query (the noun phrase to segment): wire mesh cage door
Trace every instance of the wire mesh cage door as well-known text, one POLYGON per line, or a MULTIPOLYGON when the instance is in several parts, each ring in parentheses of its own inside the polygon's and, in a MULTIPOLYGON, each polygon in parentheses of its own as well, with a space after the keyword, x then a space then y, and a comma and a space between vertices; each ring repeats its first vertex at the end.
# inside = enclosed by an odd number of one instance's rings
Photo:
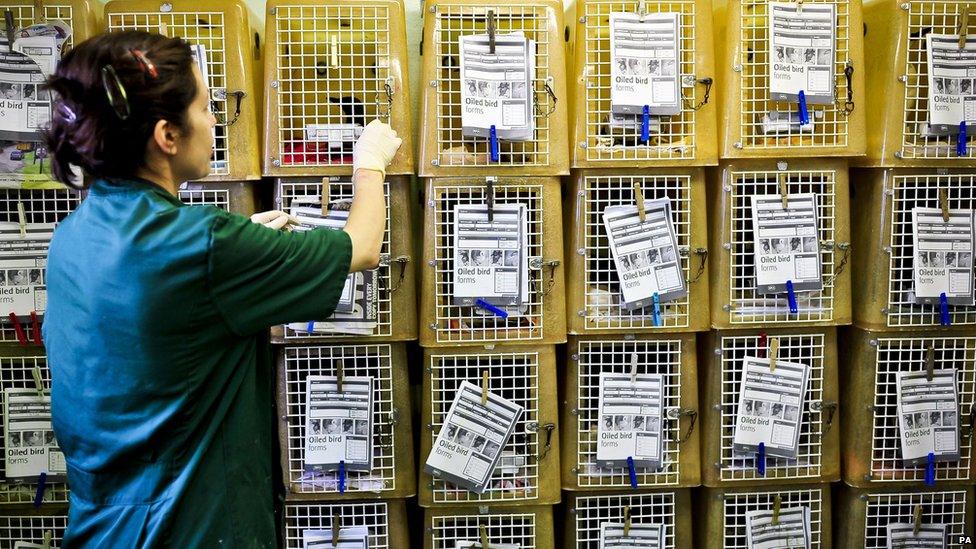
POLYGON ((899 372, 925 372, 931 364, 934 370, 955 368, 958 405, 955 418, 959 431, 959 461, 935 462, 935 482, 968 482, 972 477, 972 439, 976 408, 976 337, 926 337, 920 333, 889 334, 883 337, 858 329, 848 335, 850 341, 848 363, 861 366, 844 370, 845 386, 843 401, 852 412, 843 427, 849 443, 845 449, 845 481, 854 486, 877 485, 881 483, 922 486, 925 476, 925 465, 914 466, 903 463, 897 403, 898 399, 897 378, 899 372))
POLYGON ((203 67, 210 94, 211 108, 219 123, 214 129, 214 148, 210 173, 203 181, 255 180, 260 178, 260 167, 254 150, 259 142, 259 116, 257 111, 260 105, 254 85, 257 81, 252 52, 256 49, 247 7, 242 0, 177 0, 161 3, 148 0, 114 0, 107 3, 105 9, 107 31, 139 30, 182 38, 191 44, 199 65, 203 67))
POLYGON ((282 452, 281 461, 288 500, 327 499, 342 497, 359 499, 406 497, 414 494, 416 486, 412 437, 403 435, 410 432, 411 423, 406 354, 403 344, 286 346, 280 350, 278 375, 279 431, 282 452), (346 471, 345 495, 339 494, 337 470, 323 471, 307 465, 305 459, 307 378, 312 375, 339 376, 346 377, 362 376, 372 378, 372 467, 370 471, 346 471))
MULTIPOLYGON (((0 184, 6 186, 19 186, 26 183, 43 185, 54 183, 51 167, 50 154, 40 135, 39 129, 49 117, 49 113, 44 113, 45 108, 38 108, 37 103, 29 103, 28 119, 37 119, 38 125, 31 128, 24 128, 15 135, 5 135, 10 139, 0 139, 0 158, 4 159, 0 171, 0 184)), ((36 24, 44 23, 63 22, 71 29, 71 33, 60 46, 60 55, 64 54, 74 45, 98 33, 98 15, 94 8, 94 3, 88 0, 0 0, 0 17, 10 12, 14 29, 21 29, 36 24)), ((39 87, 40 71, 28 75, 32 84, 5 86, 4 98, 9 89, 13 94, 22 89, 21 97, 27 99, 44 98, 39 87)), ((22 77, 25 72, 10 62, 19 63, 20 53, 15 58, 4 61, 8 68, 14 67, 8 76, 19 73, 22 77)))
POLYGON ((838 404, 836 332, 832 329, 822 330, 781 330, 768 332, 719 332, 710 335, 705 348, 713 352, 713 358, 707 361, 701 376, 705 380, 702 401, 717 403, 716 407, 703 407, 703 483, 707 486, 729 486, 739 484, 775 484, 805 482, 831 482, 840 478, 838 429, 834 429, 838 404), (775 360, 803 364, 809 368, 807 387, 801 412, 796 459, 765 455, 765 475, 759 472, 759 456, 744 456, 733 450, 745 357, 768 358, 775 347, 775 360))
POLYGON ((562 223, 559 180, 552 178, 488 178, 449 178, 428 180, 426 190, 424 237, 424 261, 421 298, 422 313, 420 339, 423 346, 438 346, 531 340, 535 343, 560 343, 565 341, 565 292, 562 259, 562 223), (529 291, 518 311, 513 310, 505 317, 481 308, 457 305, 454 300, 455 206, 523 204, 527 220, 526 246, 523 250, 528 254, 529 291))
POLYGON ((902 2, 865 2, 864 13, 867 33, 872 37, 872 54, 878 60, 869 65, 868 81, 889 93, 879 94, 868 112, 870 127, 878 129, 868 135, 868 156, 858 161, 862 165, 893 167, 902 166, 935 167, 972 166, 976 156, 970 131, 967 149, 961 154, 957 149, 958 135, 932 131, 929 125, 929 87, 931 80, 928 73, 927 34, 959 35, 976 33, 976 21, 969 19, 968 29, 962 29, 965 11, 974 9, 973 2, 966 0, 911 0, 902 2))
POLYGON ((726 549, 744 549, 748 547, 746 533, 746 513, 758 510, 773 511, 777 498, 781 508, 803 507, 809 509, 810 518, 809 549, 829 549, 831 545, 831 500, 829 487, 792 487, 774 491, 728 490, 706 489, 702 491, 701 497, 705 498, 706 524, 704 531, 707 540, 722 540, 722 547, 726 549))
POLYGON ((778 116, 790 116, 799 110, 796 102, 775 101, 770 92, 769 66, 774 61, 770 57, 769 0, 743 0, 729 3, 727 25, 727 42, 720 55, 720 69, 723 73, 722 105, 719 116, 719 128, 727 128, 720 133, 720 154, 723 158, 797 156, 822 157, 863 155, 865 151, 865 109, 862 14, 860 2, 849 0, 807 0, 804 5, 832 5, 835 13, 835 31, 832 82, 833 103, 808 105, 810 129, 788 120, 785 125, 775 124, 778 116))
POLYGON ((487 538, 489 546, 509 544, 522 549, 551 549, 555 548, 551 507, 535 507, 486 508, 483 512, 458 508, 438 509, 426 509, 425 516, 424 549, 454 549, 461 542, 468 541, 480 544, 482 531, 487 538))
POLYGON ((895 490, 861 489, 843 486, 837 491, 835 500, 837 547, 862 547, 866 549, 888 549, 888 527, 893 524, 926 526, 945 525, 945 547, 959 549, 973 545, 965 539, 973 536, 973 524, 972 487, 959 487, 941 490, 895 490))
POLYGON ((692 528, 691 514, 683 511, 691 508, 691 495, 689 490, 675 490, 633 494, 569 495, 566 503, 569 513, 564 523, 564 538, 567 542, 564 547, 576 549, 596 549, 600 547, 601 528, 604 523, 623 525, 628 514, 633 525, 662 525, 664 533, 660 547, 664 549, 691 547, 692 528))
MULTIPOLYGON (((32 239, 23 247, 15 241, 8 240, 4 243, 8 257, 19 255, 17 251, 23 251, 29 256, 40 254, 31 267, 26 267, 22 260, 15 265, 0 261, 0 277, 6 281, 16 275, 22 277, 26 270, 34 296, 34 304, 38 319, 18 312, 16 324, 9 317, 10 309, 4 310, 0 305, 0 343, 40 345, 40 321, 46 309, 46 258, 50 239, 32 239), (39 278, 40 285, 35 283, 34 277, 39 278), (17 334, 20 330, 24 338, 17 334)), ((66 217, 80 204, 82 197, 80 192, 65 187, 39 189, 17 188, 0 188, 0 222, 20 224, 23 236, 35 230, 46 232, 66 217)))
MULTIPOLYGON (((854 190, 854 204, 860 210, 871 215, 852 216, 855 249, 860 250, 853 258, 853 271, 865 275, 854 278, 856 288, 853 293, 855 323, 861 327, 874 330, 899 329, 921 329, 938 326, 941 322, 939 306, 917 303, 914 296, 914 250, 912 210, 917 207, 925 208, 976 209, 976 170, 902 168, 880 170, 868 169, 855 171, 859 183, 854 190), (878 264, 888 267, 878 269, 878 264)), ((963 326, 976 324, 976 307, 948 304, 949 324, 963 326)))
POLYGON ((586 0, 577 3, 576 48, 574 53, 576 102, 570 115, 573 121, 573 167, 620 167, 682 165, 711 165, 717 162, 715 115, 715 101, 710 102, 714 78, 711 0, 656 0, 640 2, 636 0, 586 0), (642 144, 640 126, 611 125, 611 65, 613 57, 610 48, 610 13, 639 13, 642 5, 647 13, 678 13, 678 69, 681 110, 677 115, 654 117, 654 130, 642 144))
POLYGON ((846 268, 850 255, 850 229, 847 167, 842 161, 822 160, 792 160, 775 162, 733 162, 722 167, 720 185, 710 185, 710 203, 714 207, 713 224, 710 228, 710 249, 718 251, 718 263, 713 270, 711 307, 713 327, 720 328, 774 325, 849 325, 851 317, 850 270, 846 268), (756 291, 755 232, 753 225, 753 197, 763 195, 780 195, 783 188, 788 195, 815 194, 817 210, 816 217, 820 255, 822 290, 796 293, 797 313, 791 313, 786 293, 761 295, 756 291))
MULTIPOLYGON (((288 325, 271 327, 271 342, 289 344, 324 342, 337 340, 348 341, 383 340, 401 341, 415 339, 417 332, 416 297, 416 277, 411 236, 413 230, 409 178, 389 175, 384 183, 386 223, 378 270, 378 300, 376 304, 376 321, 372 333, 367 336, 348 334, 337 330, 329 332, 317 330, 310 334, 306 326, 288 325)), ((275 186, 275 207, 284 211, 291 211, 293 200, 298 199, 320 203, 323 196, 324 178, 305 177, 277 179, 275 186)), ((327 178, 328 198, 329 203, 353 198, 354 188, 351 178, 335 176, 327 178)), ((342 320, 334 316, 330 322, 342 320)))
MULTIPOLYGON (((0 411, 3 411, 4 389, 36 389, 35 368, 37 369, 45 391, 50 394, 50 375, 43 352, 18 356, 8 349, 0 357, 0 411)), ((0 461, 0 509, 16 506, 30 508, 38 494, 38 483, 34 481, 25 482, 21 479, 8 479, 6 475, 6 458, 0 461)), ((41 502, 43 510, 51 504, 67 504, 69 496, 68 486, 63 479, 59 480, 53 478, 45 481, 41 502)), ((8 448, 4 430, 0 428, 0 448, 8 448)), ((0 526, 0 540, 3 540, 3 530, 0 526)), ((5 420, 0 413, 0 422, 5 420)))
POLYGON ((404 141, 387 170, 388 174, 412 174, 414 169, 409 89, 406 82, 407 54, 403 4, 398 0, 272 0, 267 4, 265 74, 269 81, 266 117, 268 124, 264 168, 265 176, 352 175, 352 147, 366 124, 376 118, 390 125, 404 141))
POLYGON ((663 376, 663 445, 661 469, 635 466, 638 488, 698 486, 700 479, 699 432, 696 428, 698 416, 697 374, 695 366, 695 340, 693 335, 667 336, 654 336, 595 338, 570 338, 568 368, 564 386, 563 421, 564 426, 562 461, 564 487, 571 490, 599 490, 632 488, 627 467, 609 468, 597 466, 598 426, 601 415, 599 407, 599 385, 601 372, 632 373, 636 362, 638 374, 658 374, 663 376))
POLYGON ((23 542, 41 545, 48 540, 52 547, 60 547, 67 524, 67 510, 62 508, 59 512, 64 514, 8 514, 0 515, 0 546, 7 548, 14 548, 17 542, 23 542))
POLYGON ((483 377, 487 372, 489 391, 522 406, 524 410, 508 442, 502 449, 501 458, 485 491, 480 495, 422 472, 420 478, 420 504, 424 506, 501 503, 510 504, 554 504, 559 502, 559 448, 554 348, 550 346, 532 347, 499 346, 490 350, 483 348, 468 348, 446 353, 429 349, 425 350, 426 370, 424 380, 423 421, 426 425, 421 434, 420 466, 421 470, 446 417, 460 385, 467 380, 481 388, 483 377))
POLYGON ((576 173, 573 179, 574 189, 563 198, 568 219, 573 221, 566 226, 567 269, 568 277, 567 299, 569 331, 574 334, 625 333, 660 331, 700 331, 709 328, 708 252, 704 173, 701 169, 670 170, 649 174, 637 174, 631 170, 596 171, 587 169, 576 173), (634 205, 637 201, 637 187, 645 201, 663 199, 669 201, 682 272, 687 284, 688 294, 684 297, 660 304, 659 324, 655 326, 653 309, 647 308, 630 311, 621 303, 619 279, 603 219, 604 209, 613 206, 634 205))
POLYGON ((563 4, 552 0, 500 0, 489 5, 471 0, 448 0, 427 5, 424 14, 423 46, 425 50, 421 81, 425 83, 421 118, 423 126, 418 174, 425 177, 469 174, 487 167, 499 175, 567 175, 569 170, 567 116, 566 71, 564 45, 563 4), (462 136, 461 73, 459 42, 462 36, 488 35, 489 18, 498 37, 518 32, 534 42, 534 70, 529 88, 534 108, 532 137, 523 141, 498 140, 498 161, 492 162, 489 139, 462 136))
POLYGON ((182 202, 192 205, 211 205, 223 210, 247 216, 255 214, 256 190, 252 184, 246 182, 226 183, 201 183, 187 182, 180 185, 178 196, 182 202))
POLYGON ((340 532, 345 528, 366 528, 368 532, 368 548, 373 549, 396 549, 409 546, 408 523, 404 500, 393 500, 384 501, 360 502, 306 503, 289 502, 284 505, 284 546, 288 549, 305 549, 304 531, 320 531, 334 532, 333 528, 337 525, 340 532))

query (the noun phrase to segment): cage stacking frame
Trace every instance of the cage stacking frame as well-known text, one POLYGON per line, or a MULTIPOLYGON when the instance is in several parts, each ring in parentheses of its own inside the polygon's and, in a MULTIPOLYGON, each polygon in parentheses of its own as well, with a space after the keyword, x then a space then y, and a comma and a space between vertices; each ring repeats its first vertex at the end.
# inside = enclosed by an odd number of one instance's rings
MULTIPOLYGON (((57 185, 44 185, 45 188, 0 188, 0 222, 15 223, 24 223, 26 227, 36 223, 58 223, 68 216, 81 203, 82 193, 59 184, 57 185), (19 213, 22 206, 24 213, 23 220, 19 213)), ((16 326, 8 317, 10 310, 3 311, 0 307, 0 346, 22 344, 18 338, 16 326)), ((33 330, 33 319, 28 315, 18 317, 18 321, 25 332, 27 345, 34 346, 38 345, 33 330)), ((46 285, 35 294, 35 306, 46 302, 46 285)), ((43 311, 38 311, 39 322, 43 321, 43 311)), ((0 260, 0 271, 4 266, 0 260)))
POLYGON ((499 0, 488 5, 474 0, 444 0, 428 3, 423 7, 422 66, 421 80, 423 87, 421 122, 425 129, 420 144, 418 175, 423 177, 458 176, 483 172, 486 168, 496 175, 556 176, 569 174, 568 128, 566 124, 569 100, 567 94, 563 3, 556 0, 499 0), (489 140, 462 137, 459 39, 464 35, 486 35, 490 13, 496 34, 503 35, 519 32, 535 42, 535 73, 532 77, 531 91, 534 98, 534 136, 528 141, 498 141, 498 162, 490 162, 489 140))
POLYGON ((705 331, 710 324, 708 280, 709 276, 706 204, 704 170, 700 168, 678 168, 652 171, 617 169, 574 171, 570 191, 564 197, 565 219, 572 222, 566 225, 565 254, 567 265, 567 287, 568 331, 573 334, 607 334, 612 333, 705 331), (673 223, 681 257, 682 271, 687 283, 688 296, 661 304, 660 325, 654 326, 653 310, 645 309, 629 312, 619 304, 619 282, 602 217, 603 211, 608 206, 635 205, 637 200, 635 189, 639 184, 644 200, 665 199, 670 201, 673 223))
POLYGON ((464 541, 481 542, 481 535, 483 531, 490 547, 507 544, 523 549, 555 549, 552 508, 548 506, 490 507, 485 506, 479 509, 452 507, 425 510, 424 549, 454 549, 457 542, 464 541))
POLYGON ((564 343, 566 336, 565 291, 559 180, 554 177, 464 177, 432 178, 426 181, 423 262, 422 266, 420 340, 423 346, 449 346, 530 341, 534 344, 564 343), (453 209, 454 205, 489 204, 489 198, 492 204, 525 204, 528 220, 529 298, 522 301, 526 311, 521 315, 510 314, 506 319, 471 307, 456 306, 453 301, 454 245, 454 220, 453 209))
POLYGON ((599 376, 601 372, 630 373, 637 355, 637 374, 662 374, 664 378, 664 467, 657 470, 644 467, 636 467, 638 489, 692 487, 700 485, 700 431, 697 424, 699 410, 695 339, 693 334, 670 335, 654 334, 633 336, 615 335, 595 337, 570 337, 567 349, 567 366, 563 384, 562 413, 562 455, 561 463, 563 486, 566 490, 579 491, 630 489, 630 477, 626 467, 607 469, 596 466, 597 428, 599 420, 599 376))
POLYGON ((560 444, 558 422, 555 351, 554 346, 498 346, 449 349, 424 349, 423 397, 419 461, 419 504, 424 507, 506 505, 548 505, 560 502, 559 457, 560 444), (487 489, 480 495, 434 477, 422 470, 461 382, 468 381, 480 387, 486 371, 488 375, 488 390, 522 406, 524 411, 502 453, 502 460, 512 460, 497 466, 487 489))
MULTIPOLYGON (((855 170, 853 177, 858 181, 854 188, 854 206, 864 215, 852 216, 854 238, 852 268, 861 275, 854 280, 854 321, 857 326, 872 330, 892 330, 941 328, 939 305, 916 304, 913 297, 914 279, 914 254, 912 208, 917 207, 941 209, 943 196, 948 209, 976 209, 976 169, 907 168, 878 170, 874 169, 855 170)), ((976 306, 950 305, 948 309, 951 326, 971 329, 976 323, 976 306)))
MULTIPOLYGON (((50 374, 43 349, 38 347, 25 351, 9 348, 0 348, 0 424, 4 423, 3 412, 4 389, 37 389, 33 370, 38 367, 44 390, 50 395, 50 374)), ((7 514, 15 509, 35 510, 32 506, 37 493, 38 483, 7 479, 5 460, 0 460, 0 515, 7 514)), ((41 510, 51 508, 56 509, 61 505, 67 505, 69 497, 69 489, 64 479, 56 480, 52 478, 46 481, 43 495, 41 510)), ((5 447, 5 433, 0 428, 0 449, 5 447)))
POLYGON ((339 528, 366 527, 369 534, 368 545, 369 549, 397 549, 409 546, 409 524, 405 501, 397 499, 372 501, 286 502, 284 506, 284 545, 285 549, 304 549, 303 534, 305 530, 333 531, 334 520, 338 521, 339 528))
POLYGON ((407 82, 408 62, 404 7, 401 0, 268 0, 266 8, 265 76, 268 80, 265 110, 267 123, 263 170, 265 176, 352 175, 352 149, 357 133, 354 128, 377 118, 388 123, 404 141, 385 172, 392 175, 409 175, 414 172, 410 90, 407 82), (328 141, 338 135, 338 147, 328 141), (317 132, 327 133, 324 140, 317 132))
POLYGON ((774 101, 770 99, 768 69, 768 0, 738 0, 728 2, 725 23, 716 34, 716 42, 721 45, 718 53, 719 125, 719 153, 722 158, 768 157, 826 157, 863 155, 865 151, 865 84, 864 45, 861 2, 856 0, 807 0, 806 5, 824 3, 834 5, 837 16, 833 81, 834 85, 834 102, 824 105, 808 104, 812 133, 791 128, 788 133, 766 137, 762 129, 762 117, 771 111, 797 112, 796 103, 774 101), (849 79, 844 72, 848 65, 854 69, 849 79), (849 99, 852 103, 850 112, 845 104, 849 99))
MULTIPOLYGON (((892 2, 885 0, 864 0, 865 33, 871 44, 872 54, 866 56, 867 82, 872 89, 886 91, 874 95, 865 110, 869 127, 874 130, 867 133, 867 156, 853 162, 859 165, 877 167, 976 167, 976 149, 970 132, 967 154, 959 157, 956 152, 957 136, 937 136, 929 133, 925 126, 928 119, 928 88, 926 35, 930 33, 955 35, 959 33, 963 10, 976 8, 971 0, 907 0, 892 2)), ((976 21, 969 19, 968 34, 976 33, 976 21)))
POLYGON ((839 159, 793 159, 789 160, 739 160, 726 162, 712 172, 713 179, 707 187, 711 224, 709 228, 709 250, 714 250, 715 259, 710 269, 712 326, 717 329, 774 326, 846 325, 851 323, 851 269, 847 268, 850 255, 850 223, 847 163, 839 159), (780 195, 780 183, 786 183, 787 194, 813 193, 817 195, 819 240, 821 252, 823 290, 816 292, 797 293, 798 314, 789 313, 786 294, 764 297, 755 292, 755 279, 752 210, 752 195, 780 195))
POLYGON ((600 532, 602 523, 624 524, 628 508, 633 525, 664 525, 664 534, 660 549, 671 549, 692 547, 692 513, 682 512, 691 508, 691 491, 684 489, 635 493, 569 494, 565 505, 568 513, 564 521, 563 547, 570 549, 592 549, 600 546, 600 532))
POLYGON ((211 205, 226 211, 247 216, 254 214, 256 210, 257 194, 254 184, 247 182, 215 182, 211 183, 191 182, 186 182, 181 184, 178 190, 178 198, 187 205, 211 205))
POLYGON ((921 332, 894 332, 882 333, 853 329, 848 332, 845 344, 845 362, 859 367, 842 369, 842 405, 847 412, 842 428, 844 444, 843 461, 844 479, 849 485, 861 487, 898 486, 922 487, 925 476, 925 466, 907 467, 902 463, 897 407, 896 372, 924 372, 928 368, 930 347, 933 369, 952 368, 957 369, 957 390, 959 401, 960 460, 956 462, 935 462, 935 480, 937 486, 944 483, 971 483, 973 479, 973 425, 976 409, 976 337, 966 337, 962 334, 937 334, 921 332))
POLYGON ((714 405, 702 409, 702 480, 704 485, 712 487, 833 482, 840 479, 840 440, 838 424, 842 414, 838 412, 838 359, 836 330, 832 328, 820 329, 802 328, 771 330, 765 333, 758 330, 714 331, 701 341, 700 356, 704 358, 699 375, 702 380, 701 401, 714 405), (736 457, 733 452, 734 430, 742 377, 742 361, 744 356, 768 357, 773 339, 778 343, 777 360, 798 362, 808 366, 810 370, 796 460, 766 456, 765 476, 758 474, 755 458, 736 457))
POLYGON ((915 523, 916 511, 920 510, 918 518, 920 525, 946 524, 946 548, 959 549, 971 546, 972 542, 966 542, 965 537, 974 537, 974 488, 961 486, 928 488, 898 489, 877 487, 857 489, 842 484, 835 493, 834 503, 837 520, 835 527, 836 547, 862 547, 866 549, 887 549, 887 526, 893 523, 915 523))
POLYGON ((572 163, 574 168, 615 167, 690 166, 715 165, 718 159, 716 132, 716 100, 710 100, 715 89, 712 22, 712 0, 580 0, 576 5, 576 36, 579 43, 574 43, 573 73, 575 90, 570 116, 573 131, 572 148, 572 163), (642 5, 647 13, 672 12, 679 13, 678 22, 681 111, 676 115, 659 117, 661 128, 659 133, 652 134, 646 145, 639 143, 640 127, 613 136, 607 132, 607 118, 611 111, 611 63, 609 19, 611 12, 639 13, 642 5))
POLYGON ((17 541, 37 544, 37 546, 42 546, 45 539, 45 534, 49 534, 51 547, 60 547, 68 519, 68 511, 67 506, 53 506, 48 509, 24 511, 15 511, 0 513, 0 547, 14 548, 17 541))
MULTIPOLYGON (((401 341, 417 339, 416 260, 411 236, 413 228, 409 177, 388 175, 384 184, 384 193, 386 201, 386 227, 380 253, 377 324, 371 335, 366 336, 337 333, 317 333, 313 335, 284 326, 274 326, 271 330, 271 342, 278 344, 307 344, 334 341, 401 341)), ((289 212, 292 200, 299 197, 313 197, 321 201, 324 187, 329 201, 352 198, 354 189, 351 178, 347 176, 303 177, 277 179, 275 183, 275 208, 289 212)))
POLYGON ((695 500, 696 513, 695 518, 695 547, 699 549, 712 549, 719 546, 728 549, 747 548, 745 513, 750 511, 774 509, 778 497, 781 509, 799 506, 810 508, 810 549, 831 549, 832 543, 831 487, 827 484, 816 485, 797 485, 778 487, 772 489, 758 488, 705 488, 698 491, 695 500))
POLYGON ((404 343, 336 344, 302 346, 292 345, 281 347, 278 358, 277 393, 279 416, 280 459, 287 501, 345 499, 401 498, 413 496, 416 490, 413 437, 406 350, 404 343), (317 476, 305 468, 304 454, 307 377, 311 375, 338 376, 341 370, 342 377, 369 376, 373 378, 373 408, 371 413, 373 425, 373 469, 369 472, 347 471, 345 495, 339 493, 335 471, 317 476))
POLYGON ((200 181, 240 181, 261 179, 261 170, 255 150, 259 150, 261 117, 260 112, 262 89, 255 84, 260 80, 254 57, 260 54, 260 44, 253 14, 242 0, 169 0, 162 2, 151 0, 112 0, 105 5, 105 27, 107 31, 126 30, 140 30, 183 38, 194 46, 200 45, 206 49, 211 104, 219 121, 215 131, 215 159, 210 174, 200 181))

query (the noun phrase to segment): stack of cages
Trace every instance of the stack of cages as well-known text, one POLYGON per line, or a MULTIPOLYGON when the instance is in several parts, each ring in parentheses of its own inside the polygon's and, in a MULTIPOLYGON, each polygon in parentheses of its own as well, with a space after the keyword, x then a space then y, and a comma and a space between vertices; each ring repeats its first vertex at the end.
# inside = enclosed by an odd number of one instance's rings
POLYGON ((194 60, 208 87, 211 110, 218 121, 213 131, 214 145, 210 174, 201 180, 182 183, 178 191, 179 198, 188 204, 214 206, 231 212, 249 216, 256 211, 261 174, 257 151, 260 147, 261 106, 263 90, 259 85, 261 45, 256 19, 243 0, 227 2, 215 0, 190 1, 184 0, 163 3, 146 1, 112 0, 105 5, 103 29, 107 31, 139 30, 185 39, 190 45, 194 60))
POLYGON ((262 161, 263 174, 273 180, 275 208, 297 216, 304 230, 320 226, 342 229, 354 191, 352 156, 354 143, 369 122, 377 119, 390 125, 404 141, 385 173, 385 227, 378 268, 348 275, 341 304, 330 318, 272 327, 271 339, 277 350, 277 397, 282 478, 285 485, 284 546, 298 549, 318 540, 330 545, 349 543, 392 549, 409 545, 405 499, 416 495, 416 483, 407 342, 416 339, 416 283, 411 236, 410 180, 413 164, 404 7, 399 0, 280 0, 267 3, 264 56, 266 133, 262 161))
POLYGON ((424 547, 437 549, 468 546, 553 548, 552 506, 560 502, 556 345, 566 341, 565 296, 560 177, 569 171, 563 4, 555 0, 505 0, 488 5, 470 0, 450 0, 423 5, 421 137, 418 172, 422 179, 424 216, 420 340, 424 349, 418 501, 425 511, 424 547), (505 71, 493 70, 501 62, 505 71))
POLYGON ((94 4, 83 0, 23 2, 5 0, 0 3, 5 29, 0 45, 4 68, 0 80, 4 101, 4 120, 0 125, 0 155, 3 159, 0 175, 0 282, 4 304, 0 326, 0 443, 4 456, 0 462, 0 545, 59 543, 67 521, 68 491, 64 459, 54 437, 50 417, 50 378, 40 330, 46 306, 46 256, 55 226, 80 204, 82 192, 53 180, 50 159, 39 132, 51 119, 52 95, 40 86, 69 48, 97 33, 100 27, 99 15, 94 4))
POLYGON ((972 531, 974 467, 972 438, 976 392, 976 355, 973 253, 976 204, 976 156, 965 127, 976 121, 963 107, 963 96, 972 96, 976 40, 976 22, 967 16, 976 4, 963 1, 911 1, 891 3, 871 0, 864 3, 865 34, 878 51, 867 59, 867 87, 890 90, 866 106, 870 132, 867 153, 852 173, 852 206, 862 214, 853 221, 853 267, 859 275, 854 285, 853 318, 856 327, 842 341, 843 353, 851 368, 842 374, 842 407, 852 413, 842 424, 844 481, 849 487, 839 499, 839 535, 857 545, 880 547, 906 523, 914 535, 943 536, 948 546, 959 546, 972 531))
POLYGON ((865 152, 865 74, 861 2, 846 0, 811 0, 805 1, 735 0, 715 14, 720 103, 719 168, 711 172, 708 198, 710 209, 709 248, 717 254, 711 266, 711 335, 699 342, 703 365, 702 407, 703 411, 702 480, 706 487, 698 504, 706 514, 706 532, 732 547, 773 528, 799 528, 810 548, 831 545, 830 483, 840 480, 840 411, 838 389, 838 327, 851 324, 851 244, 848 161, 865 152))

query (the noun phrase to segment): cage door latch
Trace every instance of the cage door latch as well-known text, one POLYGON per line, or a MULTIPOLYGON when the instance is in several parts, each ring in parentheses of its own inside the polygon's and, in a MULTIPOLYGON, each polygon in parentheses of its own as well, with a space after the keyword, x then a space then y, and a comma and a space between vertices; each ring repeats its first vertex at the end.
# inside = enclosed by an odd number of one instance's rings
POLYGON ((697 410, 677 407, 671 407, 666 410, 666 415, 667 419, 676 421, 677 425, 676 431, 680 432, 680 419, 683 417, 690 417, 690 423, 686 432, 673 442, 684 443, 689 439, 695 427, 698 414, 697 410))
POLYGON ((549 276, 542 294, 544 296, 549 294, 555 282, 555 269, 562 263, 558 260, 551 260, 547 261, 541 257, 534 257, 529 259, 529 268, 533 270, 540 270, 549 269, 549 276))
POLYGON ((825 436, 830 431, 835 414, 838 407, 838 403, 833 401, 826 401, 819 400, 810 402, 810 411, 817 412, 826 413, 826 419, 822 420, 823 427, 821 431, 821 436, 825 436))
POLYGON ((530 432, 538 433, 540 429, 545 431, 544 443, 540 438, 540 444, 541 448, 539 453, 534 457, 537 463, 542 461, 547 456, 551 449, 552 441, 552 436, 555 428, 555 424, 551 422, 541 425, 537 422, 531 422, 526 425, 526 430, 530 432))

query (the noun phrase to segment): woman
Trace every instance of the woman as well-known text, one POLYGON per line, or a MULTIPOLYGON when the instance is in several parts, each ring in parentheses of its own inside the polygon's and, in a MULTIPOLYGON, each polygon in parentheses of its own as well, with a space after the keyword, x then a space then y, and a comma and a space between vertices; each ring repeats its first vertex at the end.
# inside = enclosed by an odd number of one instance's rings
POLYGON ((282 211, 259 214, 251 220, 207 206, 186 206, 176 198, 179 183, 209 174, 215 121, 210 111, 209 92, 187 44, 179 39, 130 31, 97 36, 70 49, 47 84, 58 96, 46 141, 53 156, 52 173, 63 182, 73 181, 73 164, 93 178, 87 198, 55 231, 48 259, 48 307, 43 328, 52 376, 52 422, 67 463, 71 503, 63 547, 271 547, 276 545, 272 489, 273 436, 271 358, 264 336, 269 325, 326 318, 333 312, 348 273, 377 266, 385 213, 382 186, 385 168, 401 142, 392 130, 376 121, 366 127, 354 150, 355 199, 344 230, 278 231, 291 221, 282 211))

